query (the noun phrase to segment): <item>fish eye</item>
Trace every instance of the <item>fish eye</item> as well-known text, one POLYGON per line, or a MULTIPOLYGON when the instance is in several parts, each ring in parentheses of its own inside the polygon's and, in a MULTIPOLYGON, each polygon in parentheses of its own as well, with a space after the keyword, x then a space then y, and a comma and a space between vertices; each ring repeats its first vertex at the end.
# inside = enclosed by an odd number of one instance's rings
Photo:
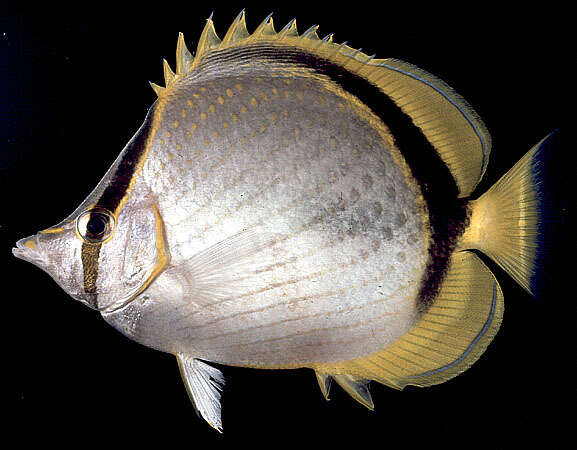
POLYGON ((99 243, 104 241, 109 238, 114 230, 116 223, 113 215, 109 211, 102 209, 94 209, 83 212, 77 219, 76 224, 77 232, 83 240, 89 243, 99 243))

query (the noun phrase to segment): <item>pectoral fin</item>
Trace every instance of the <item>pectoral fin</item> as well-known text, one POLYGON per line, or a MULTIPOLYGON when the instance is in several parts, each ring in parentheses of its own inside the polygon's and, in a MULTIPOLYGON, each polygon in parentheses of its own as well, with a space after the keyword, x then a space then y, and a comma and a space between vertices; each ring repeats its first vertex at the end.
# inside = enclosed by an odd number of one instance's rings
POLYGON ((223 374, 217 369, 197 359, 180 354, 177 354, 177 359, 181 373, 189 396, 198 414, 203 418, 214 428, 218 431, 222 432, 220 393, 225 383, 223 374))
POLYGON ((270 264, 272 260, 270 249, 281 236, 275 233, 257 231, 252 229, 242 231, 223 240, 201 251, 189 259, 166 270, 165 276, 169 278, 182 289, 181 295, 192 304, 199 305, 206 305, 224 298, 232 298, 247 290, 251 285, 251 274, 260 267, 270 264))

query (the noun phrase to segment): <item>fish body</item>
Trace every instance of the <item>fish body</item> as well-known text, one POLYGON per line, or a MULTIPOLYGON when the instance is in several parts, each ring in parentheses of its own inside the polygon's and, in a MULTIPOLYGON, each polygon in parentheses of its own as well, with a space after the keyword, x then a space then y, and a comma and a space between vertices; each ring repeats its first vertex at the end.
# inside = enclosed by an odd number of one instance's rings
POLYGON ((269 17, 250 35, 241 12, 221 42, 209 18, 194 58, 179 36, 176 73, 165 63, 166 89, 153 85, 158 97, 144 123, 91 195, 62 223, 18 242, 13 254, 44 268, 71 296, 100 311, 105 320, 128 337, 150 347, 176 355, 193 405, 212 426, 221 429, 219 393, 224 381, 221 373, 203 361, 247 367, 314 369, 325 397, 332 378, 363 405, 373 408, 367 385, 371 379, 399 389, 409 384, 424 386, 440 383, 461 373, 479 357, 500 327, 504 299, 494 275, 470 249, 483 250, 530 292, 538 292, 538 261, 543 261, 544 237, 538 226, 545 218, 540 185, 547 150, 555 135, 540 142, 500 181, 480 198, 469 199, 487 166, 491 144, 489 134, 472 108, 443 82, 409 64, 394 60, 377 60, 349 47, 316 37, 316 27, 299 36, 293 21, 277 34, 269 17))

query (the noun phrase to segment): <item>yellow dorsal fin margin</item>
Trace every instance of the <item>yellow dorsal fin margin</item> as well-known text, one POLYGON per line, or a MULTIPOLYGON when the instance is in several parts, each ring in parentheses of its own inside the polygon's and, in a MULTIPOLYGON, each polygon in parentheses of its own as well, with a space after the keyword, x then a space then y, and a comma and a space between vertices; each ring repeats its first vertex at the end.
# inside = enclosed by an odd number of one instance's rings
POLYGON ((444 82, 423 70, 405 62, 393 59, 376 59, 346 45, 334 43, 331 34, 322 40, 318 38, 316 24, 299 36, 294 18, 279 33, 275 31, 271 13, 251 35, 247 31, 244 9, 234 21, 221 41, 215 30, 212 16, 208 19, 200 37, 194 59, 185 47, 183 34, 179 35, 177 47, 177 69, 175 75, 165 63, 166 89, 153 85, 156 95, 164 95, 180 79, 195 69, 208 53, 215 50, 265 43, 296 48, 329 60, 370 82, 395 102, 402 111, 407 114, 434 147, 453 175, 461 197, 469 196, 480 180, 487 167, 491 146, 491 138, 484 125, 470 105, 444 82))

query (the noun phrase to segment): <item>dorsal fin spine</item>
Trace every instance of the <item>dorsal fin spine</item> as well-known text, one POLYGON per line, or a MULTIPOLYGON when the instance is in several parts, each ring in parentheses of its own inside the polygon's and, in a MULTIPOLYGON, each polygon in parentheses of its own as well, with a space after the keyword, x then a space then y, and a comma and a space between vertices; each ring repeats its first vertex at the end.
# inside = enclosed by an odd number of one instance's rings
POLYGON ((179 33, 177 44, 176 59, 176 71, 177 75, 182 75, 188 72, 192 66, 194 58, 186 46, 183 33, 179 33))
MULTIPOLYGON (((256 43, 267 43, 297 48, 333 62, 365 79, 394 101, 401 110, 410 116, 413 121, 431 143, 449 168, 457 183, 460 198, 469 195, 475 187, 486 169, 490 150, 490 137, 484 125, 471 107, 445 83, 423 70, 402 61, 391 59, 377 59, 349 46, 332 42, 332 34, 322 40, 317 35, 318 25, 311 27, 299 37, 295 19, 291 20, 279 33, 275 32, 271 13, 251 35, 246 30, 244 9, 237 17, 227 32, 223 42, 217 36, 211 16, 207 21, 200 38, 196 54, 190 65, 185 61, 184 40, 179 37, 179 50, 177 54, 177 76, 165 62, 165 77, 168 88, 184 75, 184 66, 188 67, 188 72, 194 70, 209 51, 256 43), (429 96, 435 100, 426 105, 419 100, 429 96)), ((156 92, 164 92, 152 86, 156 92)))

